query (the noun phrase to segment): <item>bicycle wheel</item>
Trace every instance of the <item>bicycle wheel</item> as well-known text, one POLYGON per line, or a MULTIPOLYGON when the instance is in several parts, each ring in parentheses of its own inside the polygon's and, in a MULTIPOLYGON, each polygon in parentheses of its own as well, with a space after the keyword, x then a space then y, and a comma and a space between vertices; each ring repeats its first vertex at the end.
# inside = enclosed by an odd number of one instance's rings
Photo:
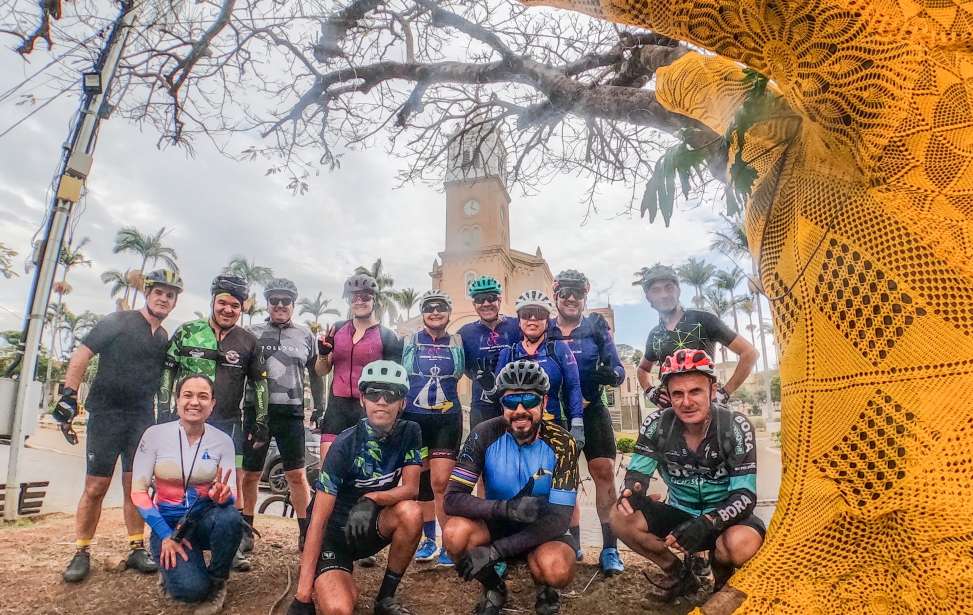
POLYGON ((275 495, 267 498, 260 504, 257 511, 259 514, 276 515, 284 517, 294 517, 294 509, 290 502, 288 497, 280 495, 275 495))

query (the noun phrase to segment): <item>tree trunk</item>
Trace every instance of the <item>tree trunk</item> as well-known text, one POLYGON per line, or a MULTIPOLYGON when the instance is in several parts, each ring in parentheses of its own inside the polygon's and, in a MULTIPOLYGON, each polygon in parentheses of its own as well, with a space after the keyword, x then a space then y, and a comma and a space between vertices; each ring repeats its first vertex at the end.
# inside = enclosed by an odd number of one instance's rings
POLYGON ((740 335, 738 318, 737 316, 736 303, 735 295, 732 287, 729 291, 731 311, 732 316, 734 325, 734 329, 737 335, 740 335))

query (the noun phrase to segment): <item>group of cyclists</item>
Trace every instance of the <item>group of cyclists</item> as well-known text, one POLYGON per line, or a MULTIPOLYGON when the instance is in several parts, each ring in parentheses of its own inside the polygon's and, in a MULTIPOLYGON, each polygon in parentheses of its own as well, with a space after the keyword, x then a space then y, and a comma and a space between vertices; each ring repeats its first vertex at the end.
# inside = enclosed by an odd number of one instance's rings
POLYGON ((712 314, 680 306, 678 277, 671 267, 656 264, 639 281, 660 322, 649 334, 638 372, 639 383, 657 408, 644 422, 619 495, 615 482, 616 443, 603 388, 621 385, 626 377, 607 320, 586 310, 590 283, 583 273, 568 269, 555 276, 552 299, 538 289, 517 296, 514 315, 501 314, 503 286, 489 275, 473 279, 466 290, 479 319, 449 332, 454 300, 441 290, 429 290, 420 297, 421 328, 403 339, 376 319, 377 280, 359 272, 343 284, 350 316, 316 335, 292 321, 299 290, 289 279, 272 279, 263 289, 269 312, 265 322, 244 329, 237 324, 249 296, 248 281, 225 273, 212 280, 210 316, 180 325, 170 339, 162 326, 184 287, 178 274, 161 269, 146 276, 144 307, 105 316, 71 357, 61 398, 52 413, 70 442, 78 442, 72 427, 82 375, 95 354, 100 362, 87 397, 86 484, 77 512, 75 553, 63 575, 65 582, 81 582, 90 572, 90 545, 116 462, 121 457, 130 568, 159 575, 161 590, 173 599, 196 603, 199 615, 221 611, 230 570, 249 571, 257 487, 271 438, 277 443, 298 521, 299 579, 289 613, 351 614, 359 596, 352 575, 354 565, 375 566, 375 554, 388 546, 387 567, 374 602, 376 614, 412 613, 394 595, 409 563, 435 561, 484 587, 475 613, 499 615, 508 600, 504 579, 508 563, 525 559, 537 587, 536 612, 559 613, 560 595, 581 560, 578 456, 584 452, 603 538, 598 566, 607 577, 624 571, 618 539, 663 571, 651 581, 667 601, 696 591, 709 575, 717 587, 757 551, 765 527, 754 514, 756 463, 754 432, 747 418, 723 405, 753 368, 757 351, 712 314), (321 469, 309 486, 305 465, 305 388, 309 378, 331 375, 326 407, 310 416, 321 437, 321 469), (739 355, 732 378, 719 385, 712 357, 717 342, 739 355), (466 441, 459 383, 464 376, 473 384, 466 441), (657 473, 669 489, 664 503, 648 486, 657 473), (152 529, 150 549, 145 549, 144 524, 152 529), (658 384, 650 372, 659 363, 658 384))

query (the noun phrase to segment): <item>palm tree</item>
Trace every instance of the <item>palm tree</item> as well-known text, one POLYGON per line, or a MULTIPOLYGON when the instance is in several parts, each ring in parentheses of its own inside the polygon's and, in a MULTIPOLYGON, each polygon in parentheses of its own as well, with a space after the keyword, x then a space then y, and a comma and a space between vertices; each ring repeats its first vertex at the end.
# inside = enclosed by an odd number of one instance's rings
POLYGON ((224 268, 224 272, 242 277, 250 284, 263 285, 270 281, 273 277, 273 272, 271 268, 265 266, 257 265, 255 261, 248 261, 245 257, 237 255, 232 257, 228 265, 224 268))
POLYGON ((0 241, 0 275, 7 279, 18 276, 18 274, 11 268, 12 266, 13 258, 17 255, 16 251, 9 248, 0 241))
POLYGON ((308 321, 312 332, 316 333, 321 329, 320 318, 325 315, 331 315, 340 316, 340 312, 333 308, 328 307, 331 301, 323 297, 323 293, 319 291, 314 299, 305 297, 298 300, 299 314, 310 314, 315 319, 312 321, 308 321))
MULTIPOLYGON (((178 272, 178 266, 176 262, 177 255, 173 248, 164 245, 162 241, 167 232, 165 227, 160 228, 155 234, 142 234, 136 227, 126 226, 119 230, 115 238, 113 253, 132 252, 142 258, 137 272, 140 277, 144 277, 145 269, 150 260, 153 267, 160 259, 168 268, 178 272)), ((139 288, 134 288, 131 304, 134 306, 139 288)), ((123 300, 128 301, 128 290, 126 288, 123 300)))
POLYGON ((404 288, 394 293, 393 297, 398 307, 406 311, 406 315, 405 319, 408 320, 411 318, 411 310, 419 299, 420 293, 412 288, 404 288))
POLYGON ((67 339, 68 343, 64 345, 63 355, 66 356, 73 352, 82 337, 95 326, 99 319, 99 316, 90 311, 86 311, 79 315, 75 315, 65 308, 61 318, 60 330, 67 335, 67 339))
POLYGON ((246 303, 242 312, 248 316, 248 325, 252 326, 253 317, 267 312, 266 308, 258 306, 255 300, 251 297, 246 303))
MULTIPOLYGON (((717 287, 709 287, 704 294, 704 298, 708 307, 718 318, 722 319, 733 307, 723 290, 717 287)), ((720 348, 722 360, 725 364, 727 360, 726 347, 721 343, 720 348)))
MULTIPOLYGON (((91 262, 80 250, 89 243, 90 239, 84 236, 75 244, 72 239, 63 247, 59 256, 58 263, 62 270, 62 278, 52 286, 57 295, 56 306, 63 306, 64 295, 71 293, 72 288, 67 281, 67 276, 72 268, 83 265, 91 267, 91 262)), ((47 382, 50 382, 53 365, 52 361, 55 343, 55 337, 60 329, 59 317, 59 310, 51 324, 51 335, 50 354, 47 367, 47 382)))
POLYGON ((746 328, 749 331, 751 339, 751 343, 756 346, 755 332, 756 326, 753 320, 753 315, 755 311, 755 298, 751 295, 748 294, 738 300, 737 307, 747 315, 749 323, 746 328))
POLYGON ((695 288, 696 293, 693 299, 694 305, 698 308, 702 308, 705 304, 705 299, 703 295, 703 290, 714 274, 716 270, 715 266, 695 257, 690 257, 687 262, 677 268, 677 272, 681 280, 691 285, 695 288))
POLYGON ((127 296, 128 289, 132 288, 131 281, 131 270, 126 270, 124 273, 117 270, 109 270, 102 273, 99 277, 104 284, 110 284, 110 297, 113 298, 120 294, 127 296))
POLYGON ((737 310, 738 300, 735 295, 735 290, 738 286, 745 276, 738 266, 730 270, 718 270, 713 277, 713 286, 719 290, 728 292, 729 298, 730 308, 734 325, 734 329, 738 335, 740 331, 737 315, 737 310))
POLYGON ((387 316, 389 325, 396 318, 397 314, 396 303, 394 299, 394 279, 385 271, 381 258, 378 258, 369 269, 361 265, 355 269, 355 273, 364 273, 369 275, 375 279, 378 286, 378 290, 375 297, 375 302, 374 306, 376 317, 380 322, 387 316))

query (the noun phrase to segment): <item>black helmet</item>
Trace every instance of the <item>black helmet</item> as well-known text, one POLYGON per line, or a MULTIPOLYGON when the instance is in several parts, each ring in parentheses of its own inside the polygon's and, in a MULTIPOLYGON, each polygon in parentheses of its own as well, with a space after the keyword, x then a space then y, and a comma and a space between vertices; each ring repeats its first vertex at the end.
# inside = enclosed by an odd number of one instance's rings
POLYGON ((646 289, 657 281, 671 281, 678 284, 679 280, 677 273, 672 267, 657 263, 651 267, 643 267, 640 271, 635 274, 638 278, 632 285, 637 286, 641 286, 646 289))
POLYGON ((556 295, 561 288, 575 288, 583 290, 586 294, 590 289, 590 283, 587 277, 582 273, 576 270, 568 269, 557 274, 554 279, 553 287, 553 291, 556 295))
POLYGON ((242 303, 246 301, 249 295, 249 290, 247 282, 243 277, 231 274, 219 274, 213 281, 211 285, 211 293, 214 297, 219 294, 226 293, 237 299, 242 303))
POLYGON ((364 273, 356 273, 347 279, 344 284, 343 296, 347 299, 355 292, 367 292, 373 295, 377 294, 378 289, 378 285, 376 281, 371 275, 364 273))
POLYGON ((156 285, 163 285, 176 289, 177 292, 182 292, 184 289, 183 281, 177 272, 164 269, 160 269, 151 272, 144 277, 144 286, 147 290, 156 285))
POLYGON ((520 390, 533 391, 543 395, 547 393, 550 387, 550 381, 548 375, 538 362, 521 358, 504 366, 497 376, 494 393, 499 395, 511 390, 520 390))
POLYGON ((296 300, 298 296, 298 291, 296 285, 290 280, 283 278, 274 278, 265 285, 264 294, 265 300, 272 294, 289 296, 292 301, 296 300))

